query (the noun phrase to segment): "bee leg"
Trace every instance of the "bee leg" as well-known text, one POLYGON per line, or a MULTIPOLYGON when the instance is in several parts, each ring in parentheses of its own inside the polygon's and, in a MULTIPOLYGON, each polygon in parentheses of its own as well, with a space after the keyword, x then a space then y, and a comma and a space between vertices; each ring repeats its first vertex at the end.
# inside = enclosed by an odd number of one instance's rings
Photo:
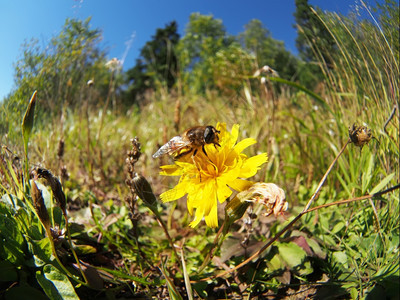
POLYGON ((200 169, 197 164, 195 160, 195 155, 197 154, 197 150, 199 149, 195 149, 192 156, 193 163, 197 168, 199 172, 200 181, 201 183, 201 174, 200 169))
MULTIPOLYGON (((205 150, 204 145, 202 146, 202 150, 206 156, 209 160, 211 164, 212 164, 215 169, 216 169, 215 165, 214 165, 208 156, 205 150)), ((215 149, 216 147, 214 143, 215 149)), ((221 146, 219 144, 216 145, 221 146)))
POLYGON ((202 150, 206 156, 207 158, 208 156, 205 150, 204 145, 202 146, 202 150))

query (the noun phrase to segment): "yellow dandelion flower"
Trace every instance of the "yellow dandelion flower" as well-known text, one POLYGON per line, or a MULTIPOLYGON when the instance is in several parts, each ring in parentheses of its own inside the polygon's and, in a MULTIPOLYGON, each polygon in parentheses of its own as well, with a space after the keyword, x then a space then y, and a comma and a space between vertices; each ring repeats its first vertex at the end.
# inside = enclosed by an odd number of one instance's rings
POLYGON ((267 162, 267 154, 265 153, 250 157, 242 153, 244 149, 256 143, 256 139, 248 138, 236 143, 238 138, 239 129, 239 125, 235 124, 232 128, 231 133, 227 131, 225 123, 218 123, 216 128, 219 132, 219 147, 212 144, 208 144, 204 145, 206 154, 202 151, 197 151, 195 156, 187 155, 183 156, 176 161, 174 165, 161 166, 161 175, 172 176, 181 176, 178 184, 172 189, 161 194, 160 197, 163 202, 167 202, 175 200, 187 195, 187 205, 189 213, 192 215, 195 208, 195 219, 190 223, 190 227, 195 227, 204 217, 206 224, 210 227, 218 227, 217 206, 218 202, 222 203, 233 194, 232 189, 240 192, 254 183, 245 179, 255 175, 263 163, 267 162))

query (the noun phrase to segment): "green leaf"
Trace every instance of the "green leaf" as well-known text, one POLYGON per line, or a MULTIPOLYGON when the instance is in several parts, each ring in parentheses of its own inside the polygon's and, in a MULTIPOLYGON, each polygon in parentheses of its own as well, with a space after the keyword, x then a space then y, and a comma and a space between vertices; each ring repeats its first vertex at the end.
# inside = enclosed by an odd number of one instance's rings
POLYGON ((154 283, 147 281, 146 280, 146 279, 130 275, 125 272, 120 271, 118 270, 114 270, 106 268, 100 267, 96 267, 96 269, 104 271, 109 273, 119 278, 131 280, 138 283, 145 285, 150 285, 154 283))
POLYGON ((315 254, 317 256, 322 259, 325 259, 326 255, 326 254, 321 248, 318 242, 315 240, 311 238, 306 238, 307 242, 315 254))
POLYGON ((286 269, 285 268, 285 266, 280 256, 276 254, 276 255, 273 256, 272 259, 271 259, 266 262, 268 269, 268 271, 272 272, 282 270, 286 269))
POLYGON ((51 281, 50 281, 43 276, 39 270, 36 274, 36 278, 38 282, 44 291, 47 296, 51 299, 56 300, 62 300, 62 298, 60 294, 58 292, 56 288, 51 281))
POLYGON ((291 269, 302 264, 306 257, 306 253, 301 247, 294 243, 290 242, 291 243, 280 243, 276 244, 279 250, 279 254, 286 263, 291 269))
POLYGON ((370 191, 370 194, 374 194, 380 191, 391 181, 395 174, 396 173, 392 173, 387 176, 377 185, 370 191))
POLYGON ((342 265, 346 268, 348 268, 347 257, 346 253, 343 251, 338 251, 333 253, 333 260, 342 265))
POLYGON ((374 164, 374 155, 370 155, 370 159, 369 159, 367 167, 367 171, 362 175, 362 194, 365 194, 370 184, 372 179, 372 175, 374 164))
POLYGON ((163 266, 162 264, 160 269, 166 280, 168 290, 170 298, 174 300, 181 300, 183 299, 176 287, 172 279, 170 278, 169 277, 164 268, 164 264, 163 266))
POLYGON ((23 250, 26 246, 25 241, 22 235, 19 225, 14 217, 8 209, 6 204, 0 202, 0 258, 9 261, 14 264, 21 265, 25 260, 25 254, 23 250))
POLYGON ((290 81, 282 78, 276 77, 269 77, 268 80, 278 82, 283 83, 298 89, 304 92, 316 100, 317 103, 326 109, 330 112, 333 113, 331 108, 328 105, 324 99, 319 96, 319 95, 299 84, 295 82, 290 81))
POLYGON ((344 222, 341 221, 336 224, 335 225, 332 230, 331 229, 332 234, 336 234, 340 232, 346 225, 344 222))
POLYGON ((82 255, 93 254, 97 252, 97 249, 94 247, 90 245, 75 245, 74 249, 78 255, 82 255))
POLYGON ((33 240, 27 236, 29 248, 30 251, 33 255, 35 266, 40 267, 50 262, 52 258, 52 253, 51 248, 50 241, 48 237, 46 237, 40 240, 33 240))
POLYGON ((66 275, 61 272, 56 268, 52 265, 48 264, 43 267, 43 271, 44 277, 48 280, 52 282, 52 283, 55 287, 60 297, 65 300, 79 299, 79 298, 76 293, 74 288, 66 275))

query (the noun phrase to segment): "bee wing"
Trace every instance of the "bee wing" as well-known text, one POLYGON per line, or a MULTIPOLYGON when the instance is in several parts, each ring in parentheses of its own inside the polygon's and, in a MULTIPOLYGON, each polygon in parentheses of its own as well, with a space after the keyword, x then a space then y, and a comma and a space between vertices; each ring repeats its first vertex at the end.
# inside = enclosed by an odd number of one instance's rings
POLYGON ((153 158, 156 158, 163 155, 168 153, 170 155, 176 152, 189 145, 189 141, 184 140, 181 136, 175 136, 167 143, 160 147, 158 151, 157 152, 153 154, 153 158))

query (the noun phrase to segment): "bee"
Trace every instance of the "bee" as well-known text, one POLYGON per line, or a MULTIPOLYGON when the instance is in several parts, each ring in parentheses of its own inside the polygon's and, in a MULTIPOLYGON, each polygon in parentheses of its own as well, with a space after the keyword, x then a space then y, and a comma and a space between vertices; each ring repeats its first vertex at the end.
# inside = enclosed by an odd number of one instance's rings
POLYGON ((221 133, 215 127, 211 126, 196 126, 188 129, 180 135, 175 137, 171 138, 169 142, 160 147, 160 148, 157 152, 153 154, 153 158, 159 157, 165 154, 173 155, 175 159, 179 159, 181 157, 190 153, 192 153, 192 157, 196 155, 200 147, 207 157, 207 154, 204 148, 205 144, 214 144, 215 147, 219 146, 219 138, 218 134, 221 133))

